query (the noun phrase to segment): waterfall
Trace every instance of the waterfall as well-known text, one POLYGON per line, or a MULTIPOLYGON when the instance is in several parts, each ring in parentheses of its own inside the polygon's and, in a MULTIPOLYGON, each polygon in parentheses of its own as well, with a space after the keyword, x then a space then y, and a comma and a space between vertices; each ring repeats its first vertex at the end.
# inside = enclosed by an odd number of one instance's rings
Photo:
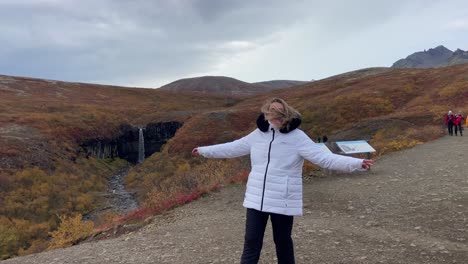
POLYGON ((138 163, 142 163, 144 161, 145 155, 144 141, 143 128, 139 128, 139 137, 138 154, 138 163))

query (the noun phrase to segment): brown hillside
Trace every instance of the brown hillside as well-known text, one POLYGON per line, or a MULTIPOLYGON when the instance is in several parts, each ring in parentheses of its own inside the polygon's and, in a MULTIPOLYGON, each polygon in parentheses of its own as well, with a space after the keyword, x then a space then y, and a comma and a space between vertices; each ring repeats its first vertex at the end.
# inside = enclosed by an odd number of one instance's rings
MULTIPOLYGON (((4 76, 0 76, 0 142, 2 146, 0 154, 12 157, 32 149, 38 149, 37 144, 33 139, 39 139, 44 144, 48 144, 50 140, 54 141, 59 145, 64 143, 73 145, 82 142, 88 138, 101 138, 112 137, 119 125, 126 124, 141 126, 150 122, 161 121, 178 121, 182 122, 201 109, 215 109, 226 104, 226 100, 217 97, 207 98, 199 96, 180 95, 176 97, 171 93, 154 89, 144 89, 77 83, 72 83, 38 79, 4 76)), ((7 167, 17 165, 10 162, 7 167)), ((56 152, 61 150, 56 149, 51 151, 56 152)), ((23 160, 27 164, 29 160, 23 160)), ((6 164, 1 167, 5 168, 6 164)))
MULTIPOLYGON (((247 134, 255 128, 255 122, 260 106, 270 97, 283 97, 302 113, 303 123, 301 127, 313 139, 326 134, 331 141, 364 139, 368 140, 377 150, 376 156, 386 153, 410 147, 438 138, 445 133, 442 118, 448 109, 464 111, 468 110, 464 103, 467 99, 468 93, 467 65, 428 70, 418 69, 387 69, 371 70, 372 74, 365 70, 344 74, 291 89, 278 90, 246 99, 231 107, 221 111, 210 111, 188 120, 162 152, 149 157, 144 163, 130 173, 127 181, 130 186, 142 188, 138 196, 143 198, 147 193, 162 193, 172 183, 176 185, 186 179, 192 179, 173 193, 185 193, 202 188, 203 176, 197 168, 204 165, 206 161, 190 158, 190 150, 196 146, 225 142, 235 139, 247 134), (139 184, 142 182, 158 182, 155 184, 139 184), (168 185, 160 186, 161 181, 168 185), (151 175, 152 170, 159 173, 151 175)), ((222 177, 235 177, 237 172, 243 172, 239 169, 232 171, 227 167, 222 177)), ((158 203, 160 197, 150 195, 145 198, 149 204, 158 203)), ((235 166, 245 166, 246 161, 241 159, 235 166)), ((219 178, 211 184, 221 184, 225 179, 219 178)))
MULTIPOLYGON (((60 215, 83 214, 92 211, 99 192, 105 189, 107 177, 125 164, 118 160, 100 160, 84 156, 79 144, 89 138, 113 138, 121 124, 140 126, 159 121, 180 121, 183 125, 161 151, 150 156, 141 164, 132 168, 126 179, 127 186, 135 190, 142 206, 142 214, 167 208, 174 204, 183 203, 230 182, 244 179, 248 168, 248 159, 238 159, 225 161, 190 158, 192 147, 229 141, 245 135, 255 128, 255 120, 263 103, 270 97, 282 97, 302 113, 303 122, 301 128, 312 138, 326 135, 332 140, 368 139, 379 155, 429 141, 443 135, 442 115, 448 110, 467 112, 468 82, 468 64, 435 69, 366 69, 340 75, 290 88, 277 90, 247 98, 227 99, 223 96, 212 96, 193 93, 175 93, 159 89, 140 89, 3 76, 0 76, 0 201, 0 241, 6 241, 0 253, 0 258, 42 251, 47 247, 48 232, 57 228, 60 215)), ((306 174, 311 167, 306 165, 306 174)))
POLYGON ((64 215, 85 214, 97 209, 96 205, 106 187, 110 176, 128 164, 122 160, 100 160, 86 155, 80 145, 90 139, 111 139, 115 137, 121 125, 143 126, 151 122, 179 121, 184 122, 201 111, 221 109, 227 104, 225 99, 213 97, 209 98, 191 95, 178 95, 153 89, 142 89, 56 81, 6 76, 0 76, 0 204, 0 259, 6 258, 19 254, 27 254, 41 251, 49 247, 49 231, 55 230, 60 222, 60 217, 64 215))

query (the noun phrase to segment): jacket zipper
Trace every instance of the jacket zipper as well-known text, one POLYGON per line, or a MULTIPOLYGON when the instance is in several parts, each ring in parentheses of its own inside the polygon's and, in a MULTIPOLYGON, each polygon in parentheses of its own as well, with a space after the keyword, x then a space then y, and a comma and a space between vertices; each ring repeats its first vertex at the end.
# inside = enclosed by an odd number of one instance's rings
POLYGON ((272 139, 269 145, 268 156, 267 164, 266 167, 264 177, 263 189, 262 194, 262 198, 260 211, 263 211, 264 193, 265 193, 266 179, 267 174, 270 161, 270 159, 271 147, 274 140, 275 135, 275 131, 272 127, 271 131, 273 132, 272 137, 272 139))

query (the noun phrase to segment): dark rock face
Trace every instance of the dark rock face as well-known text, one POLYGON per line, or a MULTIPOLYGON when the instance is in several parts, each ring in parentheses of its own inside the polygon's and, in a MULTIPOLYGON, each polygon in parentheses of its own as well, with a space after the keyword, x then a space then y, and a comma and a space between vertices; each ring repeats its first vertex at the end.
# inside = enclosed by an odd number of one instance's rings
POLYGON ((133 127, 129 125, 121 126, 122 135, 116 139, 117 151, 117 155, 118 157, 126 160, 135 164, 138 162, 138 153, 139 131, 139 127, 133 127))
POLYGON ((436 48, 414 53, 410 55, 404 59, 400 59, 392 65, 392 68, 431 68, 447 66, 458 64, 468 63, 468 52, 458 49, 454 52, 448 49, 443 46, 436 47, 436 48))
MULTIPOLYGON (((139 128, 125 124, 120 127, 120 136, 109 139, 91 139, 82 144, 82 146, 87 155, 103 159, 104 158, 112 158, 119 157, 135 164, 138 162, 139 140, 139 128)), ((157 123, 150 123, 143 129, 145 153, 145 157, 151 156, 154 152, 158 152, 167 141, 174 136, 178 128, 179 128, 183 125, 177 122, 161 122, 157 123)))
MULTIPOLYGON (((183 124, 176 122, 162 122, 160 123, 151 123, 147 125, 143 132, 144 136, 145 148, 145 157, 149 156, 155 152, 159 152, 161 148, 168 140, 174 136, 176 132, 183 124)), ((138 138, 137 141, 138 143, 138 138)))

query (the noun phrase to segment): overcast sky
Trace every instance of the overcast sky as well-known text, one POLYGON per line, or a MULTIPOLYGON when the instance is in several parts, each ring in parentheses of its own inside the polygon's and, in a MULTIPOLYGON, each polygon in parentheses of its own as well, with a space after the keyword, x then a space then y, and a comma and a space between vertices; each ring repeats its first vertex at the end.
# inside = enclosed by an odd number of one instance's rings
POLYGON ((0 74, 70 81, 141 87, 157 87, 181 78, 209 75, 229 76, 243 81, 252 82, 280 79, 299 80, 319 79, 357 69, 380 66, 389 67, 397 60, 405 57, 414 52, 443 45, 453 51, 458 48, 468 50, 468 0, 429 1, 425 0, 356 0, 352 1, 318 0, 291 1, 275 0, 101 0, 0 0, 0 74))

